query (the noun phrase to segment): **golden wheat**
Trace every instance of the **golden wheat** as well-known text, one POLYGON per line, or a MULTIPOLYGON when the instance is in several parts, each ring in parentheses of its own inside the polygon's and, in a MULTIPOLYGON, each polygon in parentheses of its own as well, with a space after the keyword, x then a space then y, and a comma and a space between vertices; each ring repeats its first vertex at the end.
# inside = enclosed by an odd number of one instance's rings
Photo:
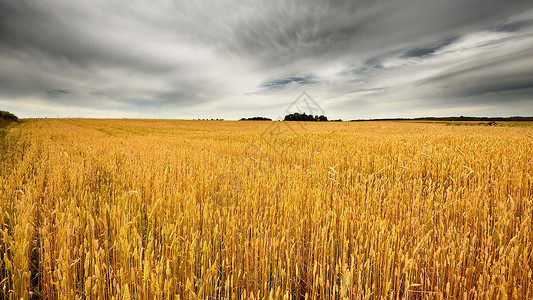
POLYGON ((446 126, 442 124, 395 122, 341 123, 305 123, 296 131, 283 122, 227 122, 142 120, 97 120, 53 119, 27 121, 8 127, 2 146, 0 205, 0 295, 4 298, 171 299, 305 299, 533 299, 533 138, 533 127, 446 126))

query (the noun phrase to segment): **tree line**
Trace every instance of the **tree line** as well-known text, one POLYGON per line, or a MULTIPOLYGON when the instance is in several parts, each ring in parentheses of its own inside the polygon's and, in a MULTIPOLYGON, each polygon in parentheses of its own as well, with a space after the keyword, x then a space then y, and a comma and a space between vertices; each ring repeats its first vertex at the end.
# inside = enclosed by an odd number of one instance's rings
POLYGON ((15 115, 7 111, 0 111, 0 120, 13 121, 17 121, 18 119, 19 118, 15 115))
POLYGON ((286 115, 284 119, 284 121, 328 121, 327 117, 323 115, 318 116, 318 115, 313 116, 312 114, 307 115, 305 112, 301 114, 297 112, 294 112, 296 113, 286 115))

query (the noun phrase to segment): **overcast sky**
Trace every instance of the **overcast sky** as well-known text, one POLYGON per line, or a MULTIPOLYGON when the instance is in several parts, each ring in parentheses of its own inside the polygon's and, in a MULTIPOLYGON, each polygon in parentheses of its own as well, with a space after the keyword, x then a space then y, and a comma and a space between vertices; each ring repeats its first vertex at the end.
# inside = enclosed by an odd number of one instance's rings
POLYGON ((195 1, 151 0, 0 0, 0 110, 8 110, 22 117, 220 118, 231 119, 256 116, 281 117, 302 92, 306 91, 329 118, 341 119, 431 116, 492 116, 533 115, 533 0, 377 0, 373 1, 313 0, 209 0, 195 1))

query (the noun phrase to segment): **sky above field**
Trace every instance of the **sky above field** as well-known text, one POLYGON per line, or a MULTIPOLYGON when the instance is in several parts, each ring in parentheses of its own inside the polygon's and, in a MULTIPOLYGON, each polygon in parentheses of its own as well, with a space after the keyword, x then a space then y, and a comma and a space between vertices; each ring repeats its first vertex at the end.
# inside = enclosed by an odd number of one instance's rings
POLYGON ((22 117, 215 118, 234 119, 257 116, 282 117, 302 92, 306 91, 329 118, 342 119, 432 116, 494 116, 533 115, 533 0, 387 0, 367 1, 287 0, 182 1, 160 0, 0 0, 0 110, 8 110, 22 117))

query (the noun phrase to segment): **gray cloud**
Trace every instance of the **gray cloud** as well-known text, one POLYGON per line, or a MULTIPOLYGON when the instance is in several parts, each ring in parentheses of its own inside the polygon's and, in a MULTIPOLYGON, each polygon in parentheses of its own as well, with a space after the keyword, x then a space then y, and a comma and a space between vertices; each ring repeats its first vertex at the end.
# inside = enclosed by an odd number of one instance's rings
POLYGON ((262 63, 261 67, 268 67, 299 63, 308 58, 329 60, 341 55, 359 59, 375 55, 377 51, 383 53, 402 47, 438 42, 473 30, 480 29, 501 18, 520 11, 527 6, 532 7, 525 1, 513 1, 514 5, 497 1, 411 1, 336 1, 332 3, 325 1, 293 1, 289 4, 263 5, 253 13, 239 17, 234 28, 240 28, 221 44, 230 51, 240 56, 251 57, 254 61, 262 63))
MULTIPOLYGON (((496 93, 508 96, 505 102, 513 101, 513 92, 520 92, 520 90, 527 90, 533 88, 533 61, 530 54, 533 47, 533 38, 527 38, 526 48, 524 49, 507 46, 500 44, 498 48, 499 52, 485 51, 485 57, 471 60, 467 60, 460 64, 453 65, 443 69, 439 74, 427 78, 417 83, 420 86, 436 86, 434 93, 453 98, 460 99, 471 98, 469 103, 489 103, 493 102, 488 95, 496 93)), ((519 40, 514 42, 519 44, 519 40)), ((503 98, 499 100, 503 102, 503 98)))
MULTIPOLYGON (((316 99, 324 99, 322 105, 333 118, 381 117, 385 114, 421 114, 435 112, 442 107, 446 113, 466 107, 500 107, 503 115, 510 102, 521 105, 531 99, 532 65, 530 56, 533 46, 533 4, 528 0, 454 0, 434 1, 418 0, 344 1, 308 0, 280 1, 238 0, 221 2, 212 0, 198 2, 157 0, 147 3, 139 0, 125 1, 0 0, 0 104, 23 116, 55 115, 56 110, 68 115, 136 116, 165 117, 217 117, 240 118, 242 114, 251 115, 264 114, 275 117, 305 89, 316 99)), ((488 112, 480 108, 479 114, 488 112)))
POLYGON ((286 87, 291 84, 295 84, 303 86, 310 85, 314 85, 320 83, 317 79, 310 75, 305 75, 307 76, 294 76, 286 77, 266 82, 261 85, 263 87, 269 89, 281 89, 286 87))
POLYGON ((404 58, 423 57, 428 56, 434 54, 439 50, 453 43, 458 38, 451 38, 443 41, 437 44, 425 46, 426 47, 418 47, 410 50, 406 52, 405 53, 402 57, 404 58))
POLYGON ((46 91, 47 96, 54 98, 60 97, 66 95, 74 93, 68 89, 54 89, 46 91))
POLYGON ((505 22, 490 27, 490 29, 494 31, 505 32, 516 32, 532 26, 533 26, 533 21, 529 20, 525 21, 505 22))

